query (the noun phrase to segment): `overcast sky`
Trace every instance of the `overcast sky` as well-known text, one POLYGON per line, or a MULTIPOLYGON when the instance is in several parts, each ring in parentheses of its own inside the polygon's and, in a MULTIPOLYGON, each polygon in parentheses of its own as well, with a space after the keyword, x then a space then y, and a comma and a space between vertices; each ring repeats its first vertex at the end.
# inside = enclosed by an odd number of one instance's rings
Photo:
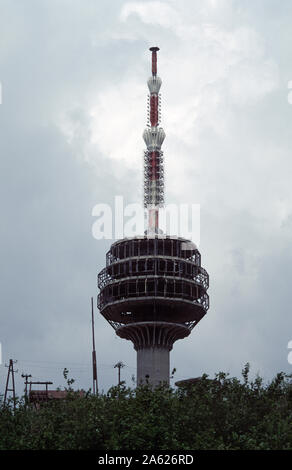
MULTIPOLYGON (((114 195, 123 195, 127 202, 140 202, 143 141, 141 136, 146 123, 147 79, 150 73, 150 46, 159 45, 158 71, 162 81, 162 124, 166 133, 164 148, 166 164, 166 202, 200 203, 201 207, 201 262, 210 274, 210 310, 189 338, 176 343, 171 354, 171 368, 176 367, 176 379, 195 377, 205 372, 211 375, 221 370, 238 376, 246 362, 250 362, 253 374, 260 373, 267 381, 280 371, 292 372, 292 366, 287 362, 288 341, 292 339, 291 313, 292 237, 291 142, 292 105, 288 101, 288 83, 292 78, 291 30, 292 4, 291 0, 168 0, 164 1, 42 0, 0 1, 0 81, 2 85, 2 103, 0 107, 0 172, 1 216, 0 231, 1 301, 0 340, 2 344, 3 363, 0 367, 0 394, 3 390, 7 369, 3 366, 11 358, 18 360, 17 391, 21 394, 23 387, 21 373, 31 373, 34 380, 52 380, 55 387, 64 385, 62 370, 67 366, 78 387, 91 387, 91 338, 90 297, 97 297, 96 276, 104 265, 110 241, 96 241, 92 235, 92 208, 99 203, 112 203, 114 195)), ((96 310, 96 341, 99 387, 106 390, 117 381, 117 370, 112 367, 120 359, 127 365, 121 375, 131 386, 131 375, 135 374, 136 354, 131 343, 116 337, 111 327, 96 310)))

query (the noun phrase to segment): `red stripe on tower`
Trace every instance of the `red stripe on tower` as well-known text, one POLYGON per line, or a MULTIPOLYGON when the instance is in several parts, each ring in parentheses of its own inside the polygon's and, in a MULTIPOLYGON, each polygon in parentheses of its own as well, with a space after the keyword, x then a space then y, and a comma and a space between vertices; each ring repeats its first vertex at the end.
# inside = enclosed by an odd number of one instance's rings
POLYGON ((159 48, 157 47, 151 47, 150 50, 152 53, 152 75, 155 76, 156 76, 157 72, 157 51, 159 51, 159 48))
POLYGON ((158 95, 156 94, 150 96, 150 122, 152 127, 157 126, 158 124, 158 95))

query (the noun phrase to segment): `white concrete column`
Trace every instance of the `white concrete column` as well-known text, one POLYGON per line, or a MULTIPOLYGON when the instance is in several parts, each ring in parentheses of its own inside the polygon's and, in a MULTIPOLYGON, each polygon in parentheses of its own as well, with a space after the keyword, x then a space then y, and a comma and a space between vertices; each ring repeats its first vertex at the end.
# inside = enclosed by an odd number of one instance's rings
POLYGON ((154 386, 158 386, 160 383, 165 382, 169 385, 170 367, 170 352, 168 348, 159 347, 153 346, 155 347, 146 347, 142 349, 138 349, 137 354, 137 385, 140 385, 141 383, 145 384, 147 381, 154 386))

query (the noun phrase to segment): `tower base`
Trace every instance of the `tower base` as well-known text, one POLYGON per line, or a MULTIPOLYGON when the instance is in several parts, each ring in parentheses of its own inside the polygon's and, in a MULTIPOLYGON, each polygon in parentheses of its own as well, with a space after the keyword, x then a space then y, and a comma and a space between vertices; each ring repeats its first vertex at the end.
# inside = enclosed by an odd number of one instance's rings
POLYGON ((158 321, 143 322, 131 323, 116 327, 116 333, 118 336, 132 341, 137 352, 137 385, 148 383, 155 387, 162 383, 169 385, 170 375, 170 360, 169 355, 175 341, 184 338, 190 334, 190 330, 186 325, 177 323, 158 321))
POLYGON ((158 386, 162 383, 169 385, 170 371, 170 353, 169 348, 167 348, 152 346, 137 350, 137 385, 149 383, 154 387, 158 386))

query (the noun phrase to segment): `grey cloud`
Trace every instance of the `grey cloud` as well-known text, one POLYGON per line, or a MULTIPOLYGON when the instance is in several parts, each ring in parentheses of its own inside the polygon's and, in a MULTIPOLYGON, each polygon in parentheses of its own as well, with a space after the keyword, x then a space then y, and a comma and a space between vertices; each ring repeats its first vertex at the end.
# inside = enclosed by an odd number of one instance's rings
MULTIPOLYGON (((50 1, 2 3, 0 24, 4 40, 0 52, 0 80, 3 85, 3 103, 0 107, 1 293, 0 337, 5 362, 11 357, 19 359, 19 370, 30 372, 36 377, 52 379, 56 386, 62 383, 62 368, 67 365, 79 386, 90 387, 90 297, 97 294, 96 275, 103 266, 110 241, 97 242, 91 235, 92 209, 97 202, 113 202, 114 194, 123 194, 127 203, 137 199, 141 177, 136 167, 126 168, 123 161, 112 160, 102 153, 98 143, 92 145, 90 108, 101 93, 113 85, 120 94, 120 85, 130 78, 139 83, 145 79, 145 103, 147 74, 146 51, 150 38, 161 42, 163 50, 181 48, 171 30, 142 22, 137 15, 131 15, 122 24, 119 19, 121 9, 127 2, 87 2, 50 1), (63 118, 75 128, 71 142, 59 125, 63 118)), ((216 125, 199 132, 194 128, 197 141, 166 137, 166 164, 174 167, 184 161, 185 168, 180 169, 185 183, 174 179, 172 171, 167 172, 167 202, 202 202, 201 239, 202 260, 210 274, 211 309, 189 338, 176 344, 171 356, 172 365, 178 369, 177 378, 225 370, 238 375, 247 360, 268 379, 279 370, 292 371, 287 359, 287 345, 292 336, 289 302, 291 271, 291 253, 290 124, 292 109, 287 102, 287 80, 292 79, 289 58, 291 4, 287 1, 269 1, 225 3, 221 9, 200 8, 201 2, 184 2, 185 14, 189 13, 190 25, 208 20, 229 32, 235 27, 246 26, 253 28, 262 39, 267 55, 278 66, 279 80, 277 86, 257 101, 236 107, 224 94, 222 108, 216 110, 226 132, 216 132, 216 125)), ((116 372, 111 366, 120 359, 129 366, 122 371, 128 382, 135 371, 135 353, 131 344, 116 337, 104 319, 96 314, 96 332, 100 387, 106 389, 116 381, 116 372)), ((104 127, 111 128, 116 113, 122 113, 110 102, 110 112, 104 127)), ((3 388, 6 369, 0 365, 0 392, 3 388)), ((141 159, 144 142, 139 141, 141 153, 132 157, 141 159)), ((163 93, 169 94, 166 75, 163 93)), ((17 386, 21 392, 22 382, 18 373, 17 386)), ((163 2, 175 7, 177 2, 163 2)), ((222 90, 226 89, 228 81, 222 84, 222 90)))

